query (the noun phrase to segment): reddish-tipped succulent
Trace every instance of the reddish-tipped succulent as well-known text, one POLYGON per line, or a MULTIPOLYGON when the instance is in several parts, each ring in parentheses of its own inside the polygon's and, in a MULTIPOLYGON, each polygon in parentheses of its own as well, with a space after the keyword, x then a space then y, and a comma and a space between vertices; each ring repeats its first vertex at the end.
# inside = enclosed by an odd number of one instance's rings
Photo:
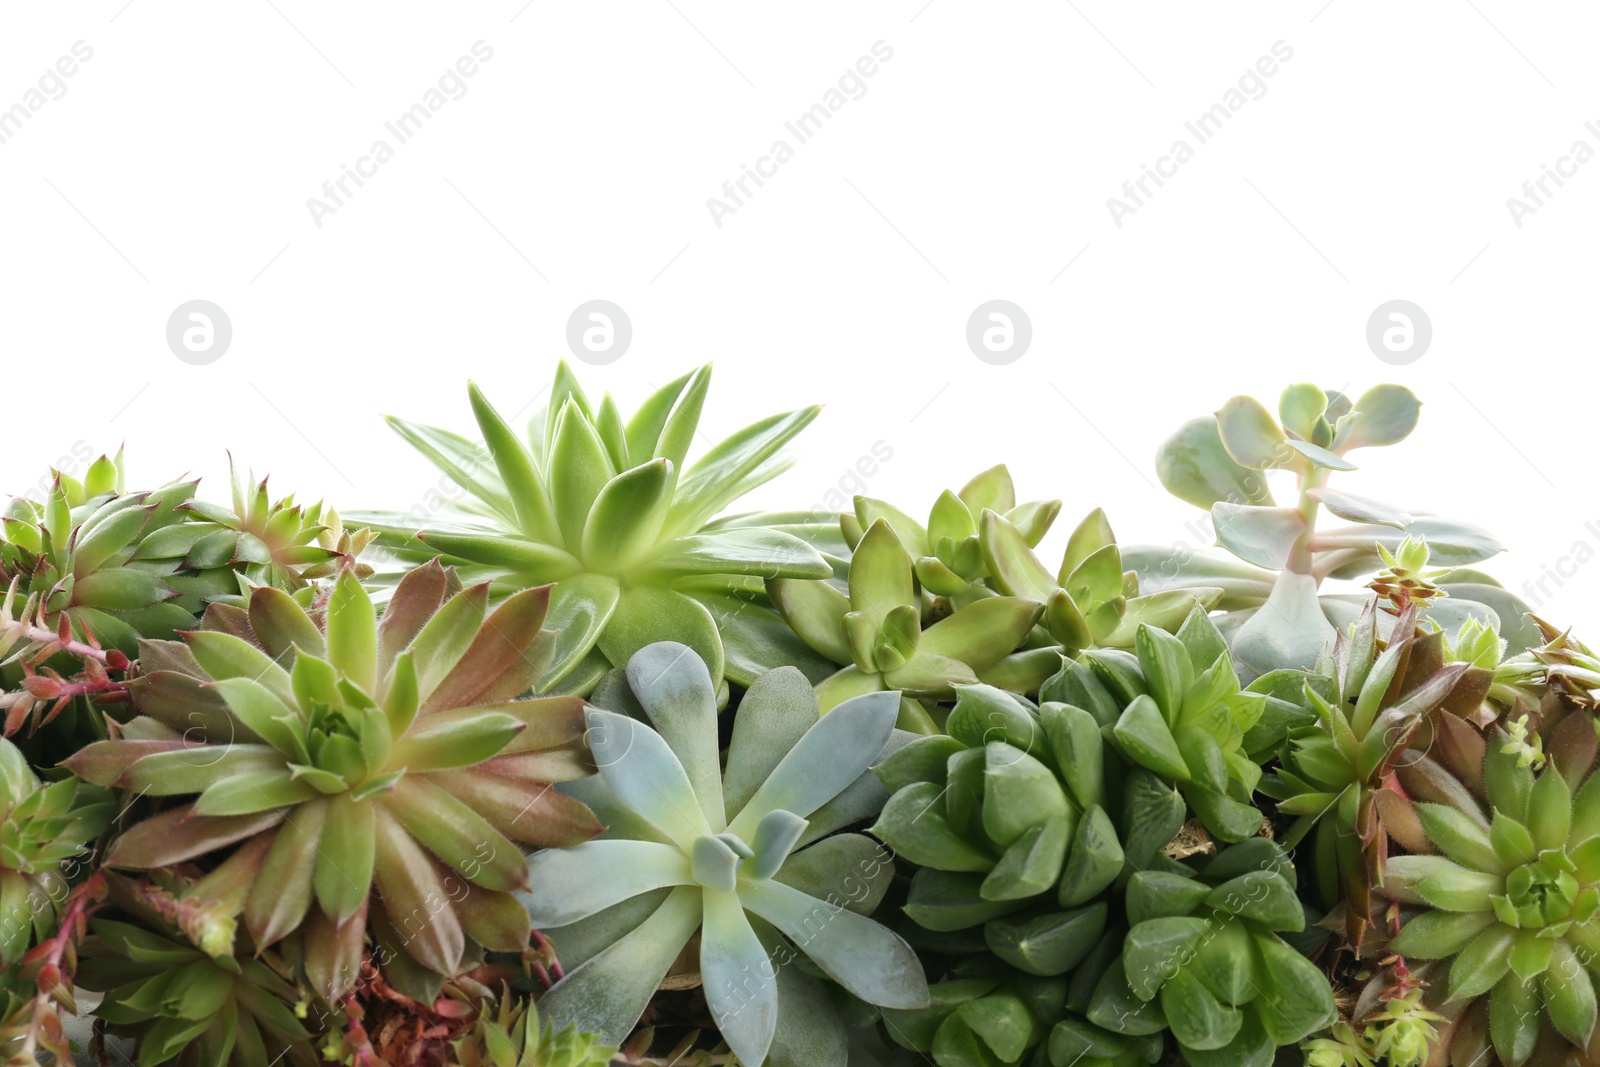
POLYGON ((574 698, 520 700, 547 662, 552 639, 541 631, 549 595, 544 587, 516 594, 489 614, 486 584, 460 590, 454 574, 434 563, 406 575, 381 618, 356 577, 343 574, 322 607, 309 612, 281 590, 257 589, 245 609, 214 605, 202 630, 186 634, 184 642, 144 642, 134 696, 139 717, 68 761, 80 777, 153 797, 194 797, 130 827, 114 844, 108 864, 138 870, 180 864, 231 848, 218 884, 247 886, 235 902, 255 945, 266 947, 290 937, 312 985, 327 998, 349 991, 372 934, 390 978, 418 996, 470 965, 482 949, 522 952, 530 933, 527 913, 510 893, 526 884, 522 846, 576 845, 602 829, 587 809, 549 786, 590 773, 581 701, 574 698))

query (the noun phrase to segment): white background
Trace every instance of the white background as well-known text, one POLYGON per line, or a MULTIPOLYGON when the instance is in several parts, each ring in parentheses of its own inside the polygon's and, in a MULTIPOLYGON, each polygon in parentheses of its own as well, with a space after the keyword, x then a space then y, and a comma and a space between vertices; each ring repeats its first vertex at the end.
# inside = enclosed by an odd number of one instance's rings
POLYGON ((612 389, 625 405, 708 358, 718 367, 704 429, 714 439, 774 410, 825 402, 800 464, 751 503, 801 508, 820 502, 879 440, 894 450, 866 488, 916 513, 988 463, 1008 461, 1024 497, 1063 497, 1063 526, 1103 504, 1124 542, 1198 540, 1184 525, 1199 514, 1154 483, 1153 449, 1176 425, 1242 391, 1267 399, 1298 379, 1357 393, 1378 380, 1409 384, 1426 402, 1420 432, 1335 485, 1491 526, 1512 551, 1492 566, 1512 589, 1558 567, 1574 573, 1530 595, 1553 620, 1594 624, 1600 568, 1572 564, 1600 547, 1592 448, 1594 241, 1600 161, 1584 167, 1518 228, 1505 202, 1583 138, 1599 150, 1595 10, 1578 4, 1516 5, 1504 1, 1181 4, 905 2, 750 5, 672 2, 320 5, 298 0, 94 0, 85 4, 4 4, 0 33, 0 110, 19 102, 78 40, 94 54, 0 149, 0 304, 5 426, 0 492, 26 492, 58 457, 127 444, 134 481, 150 485, 191 470, 223 497, 227 449, 286 491, 347 507, 411 507, 435 477, 378 419, 386 411, 468 431, 465 379, 475 377, 508 414, 536 400, 565 348, 566 318, 581 301, 606 297, 631 314, 633 347, 612 366, 579 368, 594 393, 612 389), (1105 202, 1179 138, 1280 40, 1294 56, 1143 208, 1116 227, 1105 202), (705 202, 758 157, 881 40, 894 55, 738 212, 715 224, 705 202), (480 39, 494 56, 319 229, 306 202, 359 158, 480 39), (1364 325, 1376 305, 1396 297, 1416 301, 1432 317, 1434 343, 1417 363, 1392 368, 1367 350, 1364 325), (977 304, 998 296, 1028 310, 1033 346, 1011 366, 988 366, 967 349, 964 324, 977 304), (233 346, 211 366, 183 364, 166 347, 167 316, 194 297, 216 301, 232 317, 233 346))

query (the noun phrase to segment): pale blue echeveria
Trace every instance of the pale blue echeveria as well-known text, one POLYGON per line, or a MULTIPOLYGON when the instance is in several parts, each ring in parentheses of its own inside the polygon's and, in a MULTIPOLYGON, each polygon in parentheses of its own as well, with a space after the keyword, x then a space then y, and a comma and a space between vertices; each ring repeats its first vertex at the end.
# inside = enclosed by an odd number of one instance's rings
POLYGON ((559 634, 555 655, 539 686, 541 693, 587 693, 610 668, 623 666, 634 652, 656 641, 672 638, 694 648, 715 678, 746 686, 765 670, 791 663, 823 667, 765 603, 763 578, 826 579, 833 570, 814 548, 790 533, 758 526, 712 528, 707 524, 733 501, 787 469, 794 459, 783 447, 817 416, 817 406, 767 417, 720 441, 692 464, 685 461, 696 436, 711 376, 709 364, 656 390, 626 422, 610 395, 592 405, 565 363, 560 364, 547 408, 534 417, 525 436, 516 432, 473 384, 468 392, 485 445, 443 430, 390 418, 390 425, 465 491, 459 507, 440 511, 368 515, 385 545, 405 560, 420 562, 442 555, 468 581, 493 580, 503 592, 555 582, 548 625, 559 634))
POLYGON ((573 1024, 618 1045, 628 1036, 676 960, 699 931, 698 964, 708 1006, 730 1048, 744 1064, 780 1067, 845 1067, 844 1023, 825 986, 794 958, 797 950, 820 972, 863 1001, 888 1008, 925 1007, 930 995, 920 963, 906 942, 869 918, 892 877, 892 860, 868 837, 834 832, 878 813, 888 793, 868 769, 896 744, 897 695, 871 692, 843 702, 822 718, 808 679, 791 667, 771 672, 754 681, 737 709, 725 774, 720 760, 714 687, 704 663, 686 646, 664 641, 643 648, 596 689, 588 720, 599 778, 565 787, 591 804, 609 829, 602 837, 579 847, 539 852, 529 862, 532 895, 523 895, 535 924, 549 933, 570 971, 541 1001, 539 1010, 559 1026, 573 1024))

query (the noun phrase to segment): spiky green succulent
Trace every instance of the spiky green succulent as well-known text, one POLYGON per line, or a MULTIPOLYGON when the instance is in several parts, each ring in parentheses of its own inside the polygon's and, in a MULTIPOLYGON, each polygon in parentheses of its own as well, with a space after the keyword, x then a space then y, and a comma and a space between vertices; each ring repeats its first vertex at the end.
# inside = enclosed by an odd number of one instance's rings
POLYGON ((1126 766, 1089 710, 1060 703, 1034 704, 990 686, 962 687, 944 735, 916 739, 883 761, 875 771, 892 794, 872 831, 916 869, 903 907, 909 939, 928 957, 954 959, 927 1009, 884 1012, 887 1033, 900 1045, 929 1054, 940 1067, 1030 1063, 1049 1064, 1154 1062, 1147 1034, 1130 1041, 1084 1020, 1091 982, 1076 977, 1083 961, 1116 953, 1125 929, 1120 889, 1130 871, 1169 865, 1161 851, 1184 824, 1188 810, 1180 794, 1141 768, 1126 766))
POLYGON ((434 519, 396 514, 377 515, 386 544, 405 558, 420 560, 441 553, 472 579, 493 579, 499 591, 556 582, 549 623, 559 638, 540 690, 585 693, 608 671, 648 644, 671 638, 694 648, 717 679, 747 685, 763 671, 809 655, 760 602, 760 578, 827 578, 832 570, 816 550, 790 534, 758 527, 707 529, 708 522, 736 499, 785 470, 794 461, 781 449, 820 412, 816 406, 763 419, 718 443, 691 465, 685 460, 695 439, 711 376, 709 364, 658 389, 626 422, 610 396, 594 407, 564 362, 559 365, 547 410, 534 417, 525 437, 513 430, 474 385, 468 391, 485 444, 391 417, 389 424, 471 496, 460 510, 434 519))
MULTIPOLYGON (((1127 553, 1145 588, 1152 591, 1198 586, 1223 588, 1221 624, 1241 668, 1252 677, 1277 668, 1313 668, 1326 647, 1358 614, 1363 599, 1319 592, 1325 579, 1355 579, 1383 568, 1379 545, 1392 552, 1409 535, 1426 537, 1437 565, 1460 567, 1486 559, 1502 550, 1495 538, 1476 526, 1423 515, 1328 486, 1332 473, 1358 469, 1346 456, 1355 449, 1393 445, 1411 435, 1421 406, 1408 388, 1379 384, 1355 399, 1305 382, 1285 389, 1276 416, 1251 396, 1235 396, 1214 414, 1189 421, 1159 448, 1157 471, 1169 492, 1209 512, 1217 544, 1231 556, 1143 545, 1127 553), (1265 477, 1268 470, 1288 471, 1297 482, 1293 506, 1278 506, 1265 477), (1318 530, 1322 509, 1353 525, 1318 530)), ((1452 632, 1468 617, 1495 618, 1520 652, 1530 636, 1518 623, 1527 608, 1518 599, 1474 572, 1463 572, 1445 584, 1452 596, 1437 608, 1436 618, 1452 632)))
POLYGON ((559 1030, 540 1018, 537 1007, 532 1001, 514 999, 507 991, 492 1013, 486 1009, 470 1032, 455 1043, 456 1062, 462 1067, 607 1067, 619 1049, 600 1042, 595 1035, 585 1033, 570 1025, 559 1030))
POLYGON ((1280 934, 1296 934, 1306 929, 1306 912, 1297 896, 1294 869, 1283 849, 1269 839, 1255 838, 1188 865, 1187 871, 1139 871, 1129 879, 1126 905, 1129 928, 1121 954, 1106 967, 1095 988, 1088 1014, 1090 1022, 1117 1033, 1148 1034, 1169 1030, 1185 1063, 1193 1067, 1269 1067, 1280 1046, 1295 1044, 1333 1024, 1336 1017, 1332 988, 1326 976, 1280 934))
MULTIPOLYGON (((919 699, 934 701, 953 698, 956 686, 975 684, 988 672, 1007 673, 1007 658, 1019 647, 1040 615, 1041 605, 1023 598, 1004 596, 979 597, 926 626, 912 557, 887 519, 876 518, 857 544, 848 567, 848 596, 830 582, 777 578, 767 580, 768 593, 788 623, 806 644, 843 668, 816 685, 824 713, 850 698, 873 692, 898 691, 901 696, 901 726, 923 733, 937 729, 919 699)), ((1059 657, 1051 656, 1051 670, 1059 664, 1059 657)))
POLYGON ((959 492, 944 491, 932 505, 925 525, 889 503, 862 495, 854 498, 853 511, 840 514, 840 533, 853 551, 873 523, 881 517, 893 528, 913 560, 919 585, 931 595, 950 598, 957 607, 973 599, 994 595, 995 589, 985 580, 992 576, 980 544, 980 522, 987 511, 1004 518, 1028 546, 1036 546, 1049 530, 1061 508, 1059 499, 1017 503, 1014 485, 1008 468, 999 464, 975 475, 959 492))
POLYGON ((341 559, 353 562, 369 535, 345 533, 335 513, 321 505, 299 507, 289 498, 271 503, 264 480, 252 489, 235 479, 233 511, 196 500, 197 481, 174 482, 149 492, 128 492, 121 454, 114 459, 102 456, 89 467, 82 481, 58 473, 43 504, 22 496, 13 499, 0 522, 0 584, 17 584, 24 598, 35 598, 45 625, 53 629, 64 616, 78 639, 93 637, 107 647, 134 654, 139 637, 167 637, 194 624, 210 602, 238 602, 256 584, 298 591, 311 579, 333 573, 341 559))
POLYGON ((251 1067, 285 1064, 312 1067, 318 1062, 309 1032, 294 1010, 302 995, 278 956, 210 955, 187 940, 182 933, 148 912, 133 917, 138 923, 99 917, 91 921, 91 935, 81 947, 77 981, 83 988, 105 994, 94 1013, 111 1034, 134 1043, 140 1065, 172 1064, 176 1067, 212 1067, 223 1064, 251 1067))
POLYGON ((1262 817, 1251 799, 1262 774, 1247 739, 1265 714, 1270 698, 1264 693, 1242 688, 1227 645, 1203 608, 1196 605, 1174 635, 1145 623, 1136 630, 1133 653, 1119 649, 1091 649, 1070 661, 1041 690, 1041 697, 1087 708, 1110 727, 1112 738, 1126 759, 1179 789, 1206 829, 1220 841, 1239 842, 1259 832, 1262 817))
POLYGON ((1289 732, 1280 767, 1263 782, 1262 791, 1276 799, 1280 811, 1296 818, 1283 839, 1289 848, 1309 841, 1312 881, 1320 905, 1329 909, 1343 901, 1346 939, 1359 951, 1368 927, 1371 888, 1378 883, 1387 840, 1382 821, 1395 794, 1384 795, 1384 787, 1399 762, 1414 757, 1413 747, 1448 729, 1438 719, 1476 713, 1488 692, 1492 673, 1469 662, 1447 660, 1445 634, 1419 624, 1420 604, 1408 608, 1395 620, 1387 642, 1380 637, 1378 603, 1374 598, 1347 634, 1340 634, 1315 674, 1287 680, 1283 695, 1305 711, 1305 719, 1289 732))
POLYGON ((36 940, 51 932, 58 908, 70 887, 65 865, 82 854, 110 823, 113 808, 105 792, 68 777, 48 784, 42 783, 17 747, 0 737, 0 968, 8 968, 19 961, 36 940))
POLYGON ((738 706, 725 771, 720 758, 714 680, 692 648, 665 641, 645 647, 597 689, 587 720, 599 777, 571 786, 609 826, 604 837, 571 848, 540 851, 528 862, 532 892, 523 897, 536 924, 548 931, 569 971, 541 1001, 541 1011, 557 1023, 597 1033, 608 1043, 622 1043, 687 945, 721 1035, 743 1063, 790 1067, 843 1067, 847 1056, 842 1020, 818 974, 871 1004, 899 1009, 927 1004, 928 987, 916 955, 901 939, 869 918, 892 875, 892 862, 870 838, 833 832, 877 813, 885 794, 868 769, 892 743, 898 700, 889 692, 869 693, 844 702, 822 717, 808 679, 791 667, 771 672, 754 682, 738 706))
POLYGON ((1502 1064, 1593 1062, 1600 1049, 1596 1003, 1600 980, 1600 775, 1596 774, 1596 738, 1582 711, 1574 711, 1549 730, 1537 759, 1528 744, 1496 726, 1486 736, 1462 730, 1437 752, 1398 769, 1397 811, 1388 819, 1389 833, 1409 854, 1390 856, 1384 864, 1382 894, 1401 905, 1402 926, 1388 946, 1429 982, 1428 1003, 1451 1019, 1438 1038, 1440 1053, 1431 1062, 1461 1067, 1495 1058, 1502 1064))
POLYGON ((329 1000, 351 989, 370 931, 389 956, 390 981, 425 1000, 483 949, 519 952, 526 947, 530 924, 510 891, 526 886, 522 845, 574 844, 602 829, 582 804, 554 792, 550 783, 590 774, 581 701, 575 698, 521 699, 548 660, 552 637, 542 630, 549 590, 524 590, 490 612, 486 584, 461 590, 455 576, 434 562, 402 578, 381 618, 354 574, 342 574, 322 609, 310 612, 281 590, 257 588, 246 609, 212 606, 205 629, 186 634, 184 643, 146 641, 133 697, 140 716, 67 762, 81 778, 151 797, 195 798, 131 825, 114 843, 107 865, 135 870, 171 866, 231 847, 251 886, 238 904, 254 944, 266 947, 294 934, 310 981, 329 1000))

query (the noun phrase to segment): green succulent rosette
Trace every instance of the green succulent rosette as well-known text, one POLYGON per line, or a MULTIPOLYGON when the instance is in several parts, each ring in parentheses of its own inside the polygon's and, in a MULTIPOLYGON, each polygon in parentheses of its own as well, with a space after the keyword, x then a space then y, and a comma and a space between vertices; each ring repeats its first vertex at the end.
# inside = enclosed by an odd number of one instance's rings
POLYGON ((470 580, 492 580, 498 594, 555 582, 549 624, 558 637, 551 663, 538 683, 542 692, 588 693, 604 674, 650 643, 670 639, 693 647, 716 679, 746 686, 767 669, 797 663, 821 678, 826 668, 775 616, 761 588, 764 577, 820 579, 833 572, 821 554, 793 534, 758 526, 714 527, 707 525, 733 501, 786 470, 794 458, 783 449, 821 410, 815 406, 765 418, 717 443, 692 464, 686 458, 697 437, 712 373, 709 364, 658 389, 626 421, 610 396, 592 405, 567 366, 561 363, 546 408, 532 419, 525 435, 515 431, 474 385, 468 391, 484 443, 393 417, 388 424, 464 491, 459 505, 432 513, 372 513, 384 545, 404 560, 419 562, 441 555, 470 580))
POLYGON ((1242 688, 1225 641, 1203 608, 1195 606, 1175 634, 1141 623, 1134 636, 1134 651, 1095 648, 1082 653, 1042 686, 1041 698, 1086 708, 1109 727, 1113 741, 1130 762, 1178 789, 1205 827, 1214 837, 1227 842, 1241 841, 1258 833, 1263 816, 1251 800, 1262 773, 1247 739, 1269 709, 1268 693, 1242 688))
POLYGON ((1120 955, 1108 964, 1095 987, 1087 1015, 1091 1023, 1113 1032, 1133 1035, 1169 1032, 1188 1067, 1269 1067, 1282 1046, 1294 1045, 1332 1025, 1337 1017, 1330 980, 1281 934, 1297 935, 1307 928, 1307 914, 1297 895, 1294 868, 1281 848, 1266 838, 1255 838, 1185 865, 1186 871, 1140 871, 1129 879, 1126 897, 1128 931, 1120 955))
POLYGON ((891 1040, 932 1057, 941 1067, 982 1067, 1026 1063, 1057 1067, 1079 1062, 1119 1066, 1157 1061, 1162 1045, 1159 1036, 1113 1034, 1085 1019, 1098 971, 1118 952, 1126 927, 1120 893, 1131 871, 1173 866, 1161 851, 1182 827, 1188 812, 1181 794, 1141 767, 1127 765, 1107 740, 1105 725, 1083 708, 1052 702, 1038 706, 992 686, 962 687, 944 735, 919 738, 886 759, 875 771, 892 794, 872 831, 915 869, 902 906, 905 936, 928 958, 949 960, 927 1009, 882 1013, 891 1040))
POLYGON ((1600 779, 1596 772, 1596 736, 1586 713, 1577 709, 1549 729, 1543 746, 1496 725, 1485 735, 1460 730, 1441 751, 1399 768, 1395 809, 1388 822, 1391 835, 1409 854, 1389 856, 1383 867, 1382 895, 1399 904, 1403 924, 1387 948, 1409 960, 1414 971, 1428 982, 1427 1001, 1447 1017, 1434 1062, 1456 1067, 1495 1059, 1510 1066, 1592 1062, 1600 1051, 1596 1003, 1600 979, 1600 779))

